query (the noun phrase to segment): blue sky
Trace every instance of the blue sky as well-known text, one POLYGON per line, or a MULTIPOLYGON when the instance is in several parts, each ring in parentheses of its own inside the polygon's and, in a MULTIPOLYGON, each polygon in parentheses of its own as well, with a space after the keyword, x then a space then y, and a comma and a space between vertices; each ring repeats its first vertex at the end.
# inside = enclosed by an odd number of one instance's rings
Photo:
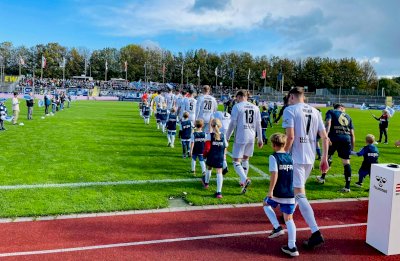
POLYGON ((0 42, 11 41, 17 46, 21 45, 32 46, 39 43, 56 42, 68 47, 86 47, 93 50, 108 47, 119 48, 128 44, 154 45, 176 52, 192 49, 204 48, 213 52, 246 51, 256 55, 281 56, 293 59, 314 56, 338 58, 345 57, 353 57, 361 61, 369 60, 375 67, 379 75, 400 75, 400 33, 397 16, 400 9, 400 1, 396 0, 379 1, 375 0, 337 0, 333 1, 319 0, 126 0, 122 1, 102 0, 64 0, 55 1, 0 0, 1 17, 0 42))

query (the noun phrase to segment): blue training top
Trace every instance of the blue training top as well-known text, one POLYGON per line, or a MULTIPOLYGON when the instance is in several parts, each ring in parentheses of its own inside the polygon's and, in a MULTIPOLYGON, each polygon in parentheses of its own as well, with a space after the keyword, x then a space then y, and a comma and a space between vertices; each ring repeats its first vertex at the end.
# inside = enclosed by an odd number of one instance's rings
POLYGON ((359 156, 363 156, 364 160, 363 161, 360 169, 366 170, 370 171, 371 165, 371 164, 378 163, 379 152, 376 146, 369 144, 362 148, 357 154, 359 156))
POLYGON ((192 154, 195 155, 202 155, 204 150, 205 142, 205 136, 206 138, 205 132, 195 132, 193 133, 194 139, 193 151, 192 154))
POLYGON ((261 127, 263 128, 267 128, 268 126, 270 116, 268 112, 267 111, 263 111, 262 113, 261 111, 261 127))
POLYGON ((177 115, 175 114, 170 114, 167 121, 166 126, 167 130, 172 131, 176 131, 177 115))
POLYGON ((150 117, 150 113, 151 109, 150 106, 147 106, 143 107, 142 113, 144 117, 150 117))
POLYGON ((181 139, 184 140, 189 140, 191 137, 192 127, 191 122, 190 120, 186 120, 181 122, 181 139))
POLYGON ((281 198, 294 198, 293 179, 293 162, 291 156, 287 153, 276 153, 276 152, 271 155, 275 157, 277 163, 278 171, 278 178, 275 186, 273 192, 274 197, 281 198))
POLYGON ((166 122, 167 120, 168 113, 167 109, 161 109, 159 113, 159 118, 162 122, 166 122))
POLYGON ((210 160, 210 158, 211 158, 213 162, 223 162, 224 158, 225 149, 226 147, 224 143, 224 136, 222 132, 220 135, 220 139, 218 140, 215 139, 215 133, 210 133, 211 139, 211 145, 210 150, 207 157, 208 159, 206 160, 210 160))
POLYGON ((351 140, 351 130, 354 129, 353 125, 352 120, 349 115, 339 110, 329 110, 326 114, 325 120, 331 120, 331 124, 328 136, 329 137, 331 141, 346 141, 350 142, 351 140))

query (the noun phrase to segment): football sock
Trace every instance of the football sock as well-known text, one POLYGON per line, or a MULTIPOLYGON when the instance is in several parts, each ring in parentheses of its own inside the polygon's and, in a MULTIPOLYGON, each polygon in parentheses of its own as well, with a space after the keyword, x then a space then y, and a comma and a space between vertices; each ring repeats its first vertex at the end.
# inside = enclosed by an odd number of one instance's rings
POLYGON ((299 207, 301 213, 306 222, 310 228, 312 233, 313 233, 319 230, 314 216, 314 212, 312 208, 307 199, 305 194, 297 194, 295 197, 299 207))
POLYGON ((233 165, 236 173, 239 175, 241 182, 242 183, 246 182, 247 177, 246 176, 245 172, 241 164, 239 163, 241 162, 233 162, 233 165))
POLYGON ((350 164, 346 164, 345 166, 344 164, 344 174, 346 183, 345 184, 345 188, 350 188, 351 174, 351 166, 350 164))
POLYGON ((206 165, 204 161, 200 161, 200 165, 202 170, 202 173, 206 172, 206 165))
POLYGON ((221 192, 222 190, 223 181, 223 177, 222 173, 217 173, 216 175, 217 191, 217 192, 221 192))
POLYGON ((171 135, 167 134, 168 143, 171 143, 171 135))
POLYGON ((171 135, 171 143, 174 144, 175 139, 175 135, 171 135))
POLYGON ((227 163, 226 159, 224 159, 223 164, 223 169, 227 168, 227 163))
POLYGON ((191 161, 191 170, 194 171, 195 171, 196 163, 196 162, 193 158, 191 161))
POLYGON ((208 184, 210 180, 211 176, 211 174, 212 170, 207 170, 206 173, 205 179, 205 183, 207 183, 208 184))
POLYGON ((247 160, 242 160, 242 164, 241 164, 244 170, 246 177, 248 176, 249 166, 249 161, 247 160))
POLYGON ((295 247, 296 245, 296 227, 294 222, 293 219, 292 219, 285 222, 287 228, 288 234, 288 247, 291 248, 295 247))
POLYGON ((157 129, 160 129, 160 125, 161 124, 157 123, 157 129))
POLYGON ((271 206, 264 206, 263 208, 265 213, 273 226, 275 229, 279 227, 280 226, 275 213, 271 206))

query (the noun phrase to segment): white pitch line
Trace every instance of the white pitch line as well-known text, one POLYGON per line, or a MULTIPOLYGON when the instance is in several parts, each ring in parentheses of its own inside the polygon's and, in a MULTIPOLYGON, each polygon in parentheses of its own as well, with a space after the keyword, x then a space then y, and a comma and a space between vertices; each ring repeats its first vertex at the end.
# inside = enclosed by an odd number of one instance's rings
MULTIPOLYGON (((1 253, 0 257, 23 256, 34 255, 39 255, 72 252, 83 251, 103 249, 134 246, 149 245, 158 244, 179 242, 199 240, 203 240, 221 238, 258 235, 271 233, 271 229, 270 231, 259 231, 249 232, 235 233, 214 235, 210 235, 190 237, 176 238, 155 240, 132 242, 120 243, 101 245, 97 245, 80 247, 45 250, 29 251, 17 252, 1 253)), ((366 226, 368 223, 358 223, 354 224, 336 225, 326 226, 322 226, 318 228, 322 229, 332 229, 353 227, 366 226)), ((309 230, 308 226, 307 228, 300 228, 296 231, 305 231, 309 230)))
MULTIPOLYGON (((36 184, 8 185, 0 186, 0 190, 12 190, 27 189, 50 188, 67 188, 82 187, 101 186, 105 186, 128 185, 133 185, 155 183, 172 183, 189 182, 187 183, 194 182, 201 182, 200 178, 192 178, 190 179, 171 179, 149 180, 130 180, 110 182, 92 182, 70 183, 36 184)), ((263 177, 255 177, 251 179, 258 180, 267 180, 263 177)), ((227 177, 229 178, 224 178, 224 180, 239 180, 236 178, 227 177)), ((210 180, 217 180, 214 178, 210 180)))
MULTIPOLYGON (((269 180, 269 175, 264 172, 258 168, 251 164, 249 164, 250 169, 251 168, 256 172, 268 180, 269 180)), ((232 154, 229 152, 227 152, 227 156, 228 154, 232 159, 232 154)), ((252 179, 254 179, 253 177, 252 179)))

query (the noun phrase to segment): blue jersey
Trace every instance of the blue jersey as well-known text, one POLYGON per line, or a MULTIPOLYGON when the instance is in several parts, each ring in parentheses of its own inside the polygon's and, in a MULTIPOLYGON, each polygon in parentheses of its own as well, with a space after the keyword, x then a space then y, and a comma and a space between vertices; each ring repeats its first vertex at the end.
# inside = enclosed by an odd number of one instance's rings
POLYGON ((195 155, 202 155, 204 150, 205 143, 205 139, 206 137, 205 132, 194 132, 193 135, 193 139, 192 141, 194 145, 193 144, 193 149, 192 154, 195 155))
POLYGON ((218 140, 215 139, 215 133, 210 133, 210 139, 211 145, 210 150, 207 156, 206 164, 209 166, 217 168, 221 168, 223 167, 224 155, 226 146, 225 143, 225 139, 223 133, 220 134, 220 139, 218 140))
POLYGON ((332 142, 337 141, 346 141, 350 142, 351 140, 351 130, 354 130, 352 120, 349 115, 339 110, 330 110, 326 113, 326 117, 325 120, 331 120, 331 124, 328 136, 332 142))
POLYGON ((175 114, 170 114, 167 121, 166 126, 167 130, 172 131, 176 131, 177 115, 175 114))
POLYGON ((159 118, 162 122, 166 122, 167 120, 168 114, 168 110, 166 109, 161 109, 159 113, 159 118))
POLYGON ((366 170, 370 171, 371 165, 371 164, 378 163, 379 152, 376 146, 369 144, 361 149, 357 154, 359 156, 363 156, 364 160, 363 161, 360 169, 366 170))
POLYGON ((191 122, 190 120, 186 120, 181 122, 181 139, 184 140, 189 140, 191 137, 192 127, 191 122))
POLYGON ((273 193, 274 197, 281 198, 294 198, 293 179, 293 162, 291 156, 287 153, 275 153, 271 155, 276 159, 278 170, 278 177, 273 193))
POLYGON ((270 116, 268 112, 267 111, 263 111, 262 113, 261 111, 261 127, 263 128, 267 128, 268 126, 270 116))
POLYGON ((151 109, 150 106, 145 106, 144 108, 143 106, 142 114, 143 116, 148 118, 149 116, 150 118, 150 113, 151 109))

